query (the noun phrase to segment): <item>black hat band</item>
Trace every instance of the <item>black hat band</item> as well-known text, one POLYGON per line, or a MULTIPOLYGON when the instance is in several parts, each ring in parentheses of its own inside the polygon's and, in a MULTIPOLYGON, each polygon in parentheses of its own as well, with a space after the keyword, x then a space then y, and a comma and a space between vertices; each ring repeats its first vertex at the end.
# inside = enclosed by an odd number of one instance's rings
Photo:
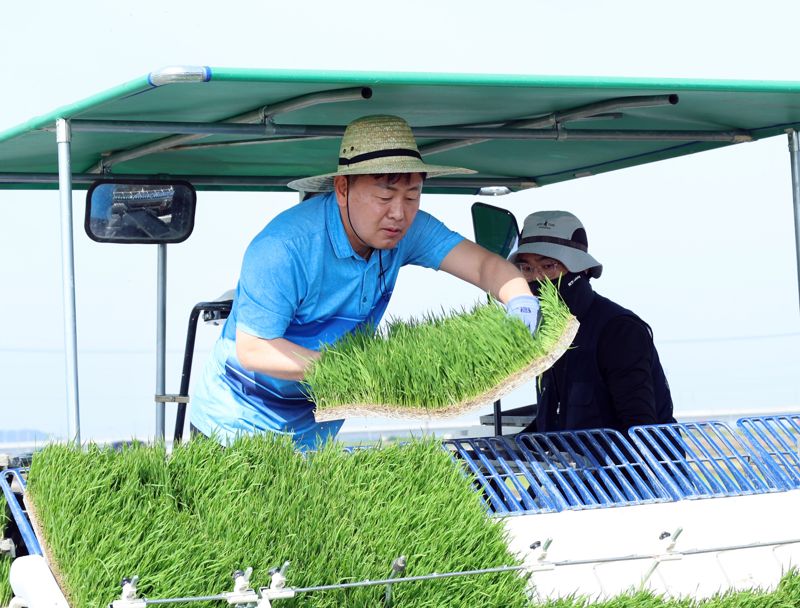
POLYGON ((339 166, 347 166, 369 160, 380 158, 399 156, 413 157, 421 160, 421 155, 417 150, 409 149, 387 149, 383 150, 379 150, 358 155, 348 159, 340 156, 338 160, 339 166))
POLYGON ((556 244, 572 248, 588 253, 588 246, 582 243, 575 241, 558 237, 544 236, 535 236, 531 237, 526 237, 521 240, 520 245, 541 242, 556 244))

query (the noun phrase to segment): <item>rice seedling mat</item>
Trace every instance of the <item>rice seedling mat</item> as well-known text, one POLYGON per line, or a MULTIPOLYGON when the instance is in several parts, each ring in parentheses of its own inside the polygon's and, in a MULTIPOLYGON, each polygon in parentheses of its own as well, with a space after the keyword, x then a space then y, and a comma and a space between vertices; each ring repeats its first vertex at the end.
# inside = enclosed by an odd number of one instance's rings
MULTIPOLYGON (((11 561, 11 555, 0 551, 0 607, 6 606, 10 603, 12 596, 12 592, 10 584, 9 576, 11 561)), ((4 539, 10 518, 7 516, 5 502, 0 505, 0 539, 4 539)))
POLYGON ((306 379, 309 396, 316 405, 315 417, 321 421, 353 416, 376 415, 393 418, 445 418, 459 416, 498 399, 538 376, 554 364, 570 346, 578 330, 578 322, 561 299, 554 284, 546 281, 542 286, 540 296, 542 319, 534 337, 520 320, 507 316, 504 308, 496 303, 480 304, 458 314, 427 315, 423 320, 391 321, 384 332, 376 334, 368 330, 349 335, 322 351, 322 356, 313 366, 306 379))
MULTIPOLYGON (((382 555, 408 549, 409 576, 439 570, 517 563, 510 557, 496 520, 486 520, 468 479, 451 463, 435 442, 417 442, 408 453, 405 446, 344 454, 328 447, 317 462, 298 456, 286 442, 258 438, 244 446, 241 442, 224 451, 207 439, 179 447, 173 462, 160 447, 132 446, 119 453, 92 447, 86 453, 64 445, 48 448, 34 459, 29 497, 37 504, 36 529, 51 558, 64 566, 60 582, 73 608, 105 606, 119 595, 119 578, 140 574, 139 594, 149 598, 207 595, 231 589, 231 570, 247 563, 254 565, 253 588, 267 581, 267 568, 294 554, 295 560, 287 572, 290 586, 386 578, 389 568, 382 555), (299 491, 294 504, 304 505, 324 489, 350 511, 331 512, 332 500, 298 511, 286 499, 293 486, 299 491), (448 491, 415 495, 419 487, 445 485, 448 491), (392 524, 403 518, 405 526, 369 526, 378 522, 392 524), (402 491, 397 491, 398 480, 408 480, 402 491), (427 502, 425 513, 416 512, 427 502), (234 467, 232 476, 223 467, 234 467)), ((793 567, 773 592, 754 590, 727 593, 704 600, 661 597, 648 592, 634 592, 596 603, 590 597, 572 596, 534 604, 524 595, 525 579, 512 573, 396 585, 393 591, 393 608, 455 606, 550 608, 724 608, 800 605, 800 577, 793 567)), ((384 589, 379 587, 306 595, 274 602, 274 608, 382 606, 384 589)), ((11 600, 10 586, 6 588, 0 606, 11 600)), ((222 601, 189 605, 220 606, 222 601)), ((0 573, 7 583, 7 568, 0 573)))
MULTIPOLYGON (((118 452, 90 445, 86 451, 70 446, 51 445, 34 457, 28 480, 28 501, 48 556, 71 607, 105 606, 119 597, 121 578, 139 576, 139 597, 159 599, 216 595, 232 589, 231 572, 253 567, 252 588, 270 586, 269 570, 290 560, 286 586, 300 588, 388 578, 393 560, 403 554, 407 559, 406 577, 520 565, 509 552, 501 521, 489 518, 469 479, 435 440, 346 453, 334 444, 307 455, 298 454, 287 438, 268 435, 240 439, 225 449, 207 438, 176 447, 170 456, 162 446, 131 445, 118 452)), ((527 578, 514 571, 395 584, 392 593, 394 608, 483 605, 518 607, 527 606, 527 578)), ((278 608, 372 607, 382 605, 384 586, 307 593, 275 601, 278 608)))
POLYGON ((62 577, 58 562, 54 559, 46 538, 40 525, 36 510, 30 495, 26 492, 23 496, 23 500, 25 507, 27 516, 37 538, 44 557, 60 588, 63 590, 62 577))

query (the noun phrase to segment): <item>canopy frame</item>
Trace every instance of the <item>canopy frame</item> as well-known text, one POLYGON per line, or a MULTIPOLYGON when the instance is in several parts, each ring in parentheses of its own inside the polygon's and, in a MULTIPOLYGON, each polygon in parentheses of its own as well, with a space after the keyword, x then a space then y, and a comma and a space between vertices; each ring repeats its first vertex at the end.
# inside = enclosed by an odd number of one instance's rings
MULTIPOLYGON (((372 95, 372 90, 368 87, 355 87, 346 89, 339 89, 303 95, 268 106, 262 106, 254 110, 229 118, 224 122, 233 123, 254 123, 265 124, 281 114, 302 109, 321 104, 364 99, 369 99, 372 95)), ((153 153, 175 148, 197 139, 202 138, 205 134, 189 134, 177 135, 111 155, 101 160, 96 167, 88 172, 93 173, 107 173, 114 164, 148 155, 153 153)))
MULTIPOLYGON (((140 174, 117 174, 73 173, 72 184, 88 185, 101 178, 113 176, 123 179, 127 177, 142 179, 152 178, 161 180, 166 179, 188 181, 193 185, 210 188, 232 186, 244 189, 273 189, 285 188, 289 182, 300 177, 260 177, 244 176, 238 177, 207 175, 155 174, 150 175, 140 174)), ((494 187, 507 186, 512 192, 539 186, 532 178, 481 178, 459 177, 443 177, 429 180, 444 188, 472 188, 476 194, 483 187, 494 187)), ((54 173, 0 173, 0 183, 31 184, 49 185, 59 183, 59 175, 54 173)))
MULTIPOLYGON (((664 142, 670 145, 656 149, 647 146, 615 156, 577 156, 578 163, 552 168, 548 165, 536 175, 520 175, 527 168, 520 164, 506 175, 498 175, 497 164, 484 164, 481 175, 435 178, 428 181, 429 189, 479 192, 482 187, 517 190, 779 134, 788 133, 791 162, 797 274, 800 286, 800 117, 795 110, 800 83, 785 83, 611 79, 588 79, 438 75, 287 73, 223 69, 213 74, 217 82, 265 84, 274 83, 290 91, 307 92, 242 111, 241 105, 226 118, 205 122, 198 120, 168 120, 183 116, 173 110, 154 114, 164 120, 123 120, 136 113, 126 100, 168 85, 204 86, 213 79, 211 68, 169 68, 55 112, 0 135, 0 143, 25 134, 23 150, 40 154, 0 174, 0 186, 58 186, 60 198, 66 377, 70 440, 81 441, 78 375, 72 188, 109 174, 142 178, 153 172, 153 163, 124 168, 123 163, 160 153, 254 146, 338 138, 344 133, 343 119, 320 125, 329 116, 317 114, 318 121, 275 122, 284 114, 322 104, 370 100, 374 88, 386 95, 388 87, 451 87, 449 100, 455 109, 461 98, 453 96, 452 87, 491 87, 496 100, 507 100, 498 87, 529 88, 521 97, 508 97, 514 109, 506 119, 494 113, 472 112, 471 116, 483 115, 482 122, 412 127, 416 137, 431 140, 420 145, 421 154, 429 156, 490 142, 513 141, 591 142, 664 142), (623 110, 674 105, 685 92, 692 95, 686 114, 674 117, 660 113, 631 113, 636 127, 652 126, 642 118, 654 119, 656 128, 603 129, 566 127, 567 123, 590 119, 613 120, 624 117, 623 110), (102 137, 73 151, 74 133, 165 134, 154 142, 130 136, 118 150, 108 149, 102 137), (563 99, 573 100, 572 108, 552 110, 538 102, 539 89, 546 95, 560 87, 568 89, 563 99), (41 163, 41 133, 55 131, 58 156, 57 174, 49 159, 41 163), (716 112, 730 92, 732 101, 743 101, 742 112, 716 112), (761 112, 761 97, 735 97, 739 94, 776 95, 770 111, 761 112), (611 89, 643 92, 639 95, 608 95, 602 100, 602 91, 611 89), (197 141, 207 136, 227 136, 240 139, 208 142, 197 141), (539 110, 525 116, 524 108, 532 99, 539 110), (72 173, 73 156, 80 159, 82 173, 72 173), (574 99, 595 99, 575 106, 574 99), (680 124, 685 128, 660 128, 680 124), (701 99, 706 94, 722 97, 701 99)), ((213 174, 213 160, 200 175, 186 175, 179 161, 156 175, 183 179, 207 189, 284 190, 292 180, 308 176, 299 173, 302 162, 280 175, 252 175, 238 168, 227 174, 213 174)), ((159 249, 158 261, 156 396, 164 394, 167 249, 159 249)), ((164 403, 156 400, 157 438, 164 438, 164 403)), ((399 102, 384 107, 414 110, 414 101, 401 96, 399 102)), ((436 106, 418 122, 436 125, 436 106)), ((175 96, 160 97, 155 93, 156 104, 176 101, 175 96)), ((415 102, 437 99, 428 92, 422 92, 415 102)), ((330 116, 344 117, 348 111, 330 116)))
MULTIPOLYGON (((416 138, 435 138, 457 140, 507 140, 598 141, 602 142, 621 141, 685 141, 739 143, 753 141, 753 135, 745 130, 708 131, 702 130, 630 130, 584 129, 568 129, 560 127, 546 129, 458 126, 440 126, 436 127, 411 127, 416 138)), ((72 119, 72 129, 76 132, 124 133, 165 133, 171 135, 225 135, 288 138, 303 138, 314 137, 339 138, 344 134, 345 126, 301 124, 279 124, 268 122, 262 125, 247 124, 162 121, 109 120, 94 120, 72 119)))

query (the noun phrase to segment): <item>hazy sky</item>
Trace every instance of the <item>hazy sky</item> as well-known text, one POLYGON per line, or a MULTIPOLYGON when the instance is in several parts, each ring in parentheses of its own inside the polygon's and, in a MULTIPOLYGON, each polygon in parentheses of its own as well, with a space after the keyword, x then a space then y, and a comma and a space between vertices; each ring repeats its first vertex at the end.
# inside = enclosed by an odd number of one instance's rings
MULTIPOLYGON (((177 64, 240 67, 799 80, 793 25, 800 15, 798 2, 646 2, 636 1, 402 2, 209 3, 141 0, 135 3, 55 2, 0 3, 0 71, 0 130, 164 66, 177 64)), ((490 200, 512 210, 520 222, 532 211, 557 207, 578 213, 587 227, 592 252, 606 267, 595 289, 640 313, 653 327, 674 394, 677 411, 774 408, 798 405, 800 392, 796 369, 800 343, 789 163, 785 136, 490 200)), ((83 436, 100 438, 150 435, 154 425, 156 248, 102 245, 89 241, 82 231, 83 191, 75 199, 76 272, 83 436)), ((66 433, 58 194, 52 192, 0 191, 0 275, 3 330, 0 340, 0 428, 35 428, 58 434, 66 433)), ((200 193, 195 233, 187 243, 169 247, 169 314, 167 391, 177 393, 188 312, 193 304, 234 287, 244 247, 265 222, 296 199, 293 195, 200 193)), ((402 273, 388 314, 404 316, 430 309, 468 304, 481 296, 476 289, 430 271, 409 268, 402 273)), ((471 238, 468 209, 475 197, 427 196, 422 207, 471 238)), ((218 331, 204 326, 198 336, 198 362, 202 363, 218 331)), ((508 401, 521 404, 531 397, 525 390, 508 401)))

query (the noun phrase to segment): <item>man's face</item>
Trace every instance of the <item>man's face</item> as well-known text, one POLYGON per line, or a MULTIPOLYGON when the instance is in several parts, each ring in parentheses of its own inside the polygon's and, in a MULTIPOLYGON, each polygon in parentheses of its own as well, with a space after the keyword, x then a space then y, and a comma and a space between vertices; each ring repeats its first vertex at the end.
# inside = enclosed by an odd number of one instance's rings
POLYGON ((367 257, 371 249, 391 249, 395 247, 411 225, 419 208, 423 178, 421 174, 401 174, 393 183, 389 176, 378 176, 366 175, 354 177, 335 176, 334 187, 343 223, 350 242, 356 252, 363 257, 367 257))
POLYGON ((570 271, 559 261, 553 258, 530 253, 517 254, 515 264, 529 283, 536 280, 540 280, 545 277, 553 281, 557 280, 561 275, 570 271))

